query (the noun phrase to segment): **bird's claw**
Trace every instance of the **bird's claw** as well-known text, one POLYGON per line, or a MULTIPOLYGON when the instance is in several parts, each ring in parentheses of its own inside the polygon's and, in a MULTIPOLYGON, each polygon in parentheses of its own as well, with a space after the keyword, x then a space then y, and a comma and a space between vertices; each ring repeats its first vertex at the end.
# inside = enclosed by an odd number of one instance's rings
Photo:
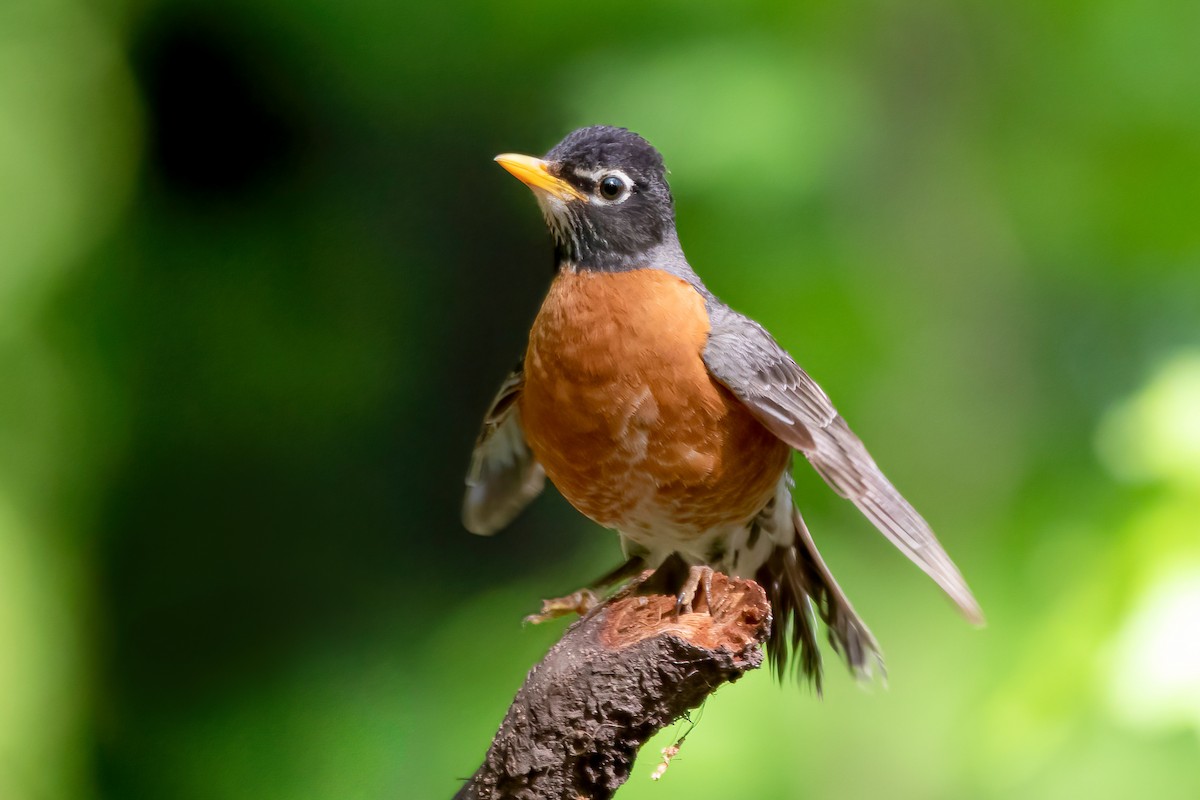
POLYGON ((712 582, 714 571, 711 567, 700 565, 689 567, 687 578, 677 596, 676 603, 676 614, 711 612, 712 582))
POLYGON ((554 619, 574 614, 582 616, 590 612, 599 605, 600 599, 594 591, 585 588, 564 596, 542 600, 542 608, 540 612, 526 616, 524 622, 530 624, 539 624, 554 619))

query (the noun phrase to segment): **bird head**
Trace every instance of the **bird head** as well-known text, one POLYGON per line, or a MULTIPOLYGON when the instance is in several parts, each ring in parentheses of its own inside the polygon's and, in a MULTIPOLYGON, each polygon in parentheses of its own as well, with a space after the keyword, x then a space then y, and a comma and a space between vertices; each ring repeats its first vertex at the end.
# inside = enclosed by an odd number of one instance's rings
POLYGON ((577 268, 607 271, 638 266, 639 258, 674 235, 674 209, 661 154, 642 137, 627 130, 608 126, 595 126, 574 130, 542 158, 516 154, 501 154, 494 159, 534 192, 555 242, 559 262, 577 268))

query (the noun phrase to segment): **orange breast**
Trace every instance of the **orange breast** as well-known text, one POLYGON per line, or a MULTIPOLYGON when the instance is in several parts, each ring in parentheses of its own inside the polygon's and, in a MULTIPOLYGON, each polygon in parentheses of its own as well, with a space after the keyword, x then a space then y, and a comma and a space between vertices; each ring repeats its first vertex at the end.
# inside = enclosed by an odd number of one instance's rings
POLYGON ((648 532, 666 524, 675 535, 698 535, 718 525, 748 520, 767 502, 790 458, 790 449, 767 431, 729 391, 712 380, 701 358, 710 326, 702 297, 685 281, 655 269, 618 273, 562 272, 555 280, 533 326, 525 362, 525 385, 520 401, 522 421, 530 447, 559 491, 581 512, 604 526, 648 532))

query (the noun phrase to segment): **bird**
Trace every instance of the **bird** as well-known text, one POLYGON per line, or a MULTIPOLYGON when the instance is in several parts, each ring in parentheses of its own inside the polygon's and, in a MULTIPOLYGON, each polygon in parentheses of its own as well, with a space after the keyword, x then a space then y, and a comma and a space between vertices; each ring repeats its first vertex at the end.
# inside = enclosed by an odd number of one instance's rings
POLYGON ((778 677, 792 669, 821 689, 822 666, 816 617, 824 624, 827 639, 857 678, 884 669, 881 648, 824 562, 793 497, 792 456, 798 451, 837 494, 851 501, 879 531, 941 587, 969 621, 982 625, 983 614, 969 587, 925 520, 888 480, 822 389, 759 323, 727 306, 707 288, 684 255, 676 229, 674 203, 661 153, 644 138, 624 128, 603 125, 575 129, 541 158, 508 152, 494 160, 533 191, 554 242, 555 274, 531 328, 525 353, 490 404, 472 452, 463 504, 463 523, 470 532, 488 536, 507 526, 542 490, 547 477, 575 510, 619 535, 626 561, 582 591, 547 602, 538 620, 595 605, 595 591, 649 573, 678 596, 677 611, 693 612, 700 608, 714 571, 759 582, 770 600, 773 622, 766 646, 778 677))

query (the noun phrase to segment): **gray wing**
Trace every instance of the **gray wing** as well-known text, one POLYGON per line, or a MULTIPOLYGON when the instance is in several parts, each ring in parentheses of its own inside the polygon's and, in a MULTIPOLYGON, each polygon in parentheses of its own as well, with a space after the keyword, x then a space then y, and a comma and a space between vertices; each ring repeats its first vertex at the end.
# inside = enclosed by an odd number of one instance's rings
POLYGON ((524 384, 523 368, 519 364, 502 385, 485 416, 480 434, 475 444, 467 477, 463 509, 463 524, 472 533, 490 535, 506 526, 542 491, 546 476, 529 449, 521 424, 517 401, 524 384))
POLYGON ((982 610, 961 575, 936 538, 928 524, 883 475, 858 437, 852 432, 821 388, 802 370, 761 325, 716 302, 710 302, 711 331, 702 357, 711 375, 736 395, 771 432, 806 456, 816 470, 837 493, 847 498, 898 548, 931 577, 949 595, 971 622, 983 623, 982 610))

